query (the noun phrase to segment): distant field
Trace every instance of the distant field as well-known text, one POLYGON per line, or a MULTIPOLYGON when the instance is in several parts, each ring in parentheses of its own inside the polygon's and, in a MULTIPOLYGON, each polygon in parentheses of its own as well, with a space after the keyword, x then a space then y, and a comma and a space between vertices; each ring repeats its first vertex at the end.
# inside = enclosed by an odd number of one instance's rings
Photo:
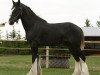
MULTIPOLYGON (((31 56, 29 55, 22 56, 18 55, 14 56, 0 56, 0 75, 26 75, 26 74, 29 70, 31 66, 31 56)), ((100 75, 100 56, 93 56, 91 57, 87 57, 87 63, 89 67, 90 75, 100 75)), ((48 69, 43 69, 43 75, 71 75, 73 71, 74 67, 74 62, 72 57, 70 60, 70 64, 71 68, 69 69, 56 69, 52 68, 48 69)))

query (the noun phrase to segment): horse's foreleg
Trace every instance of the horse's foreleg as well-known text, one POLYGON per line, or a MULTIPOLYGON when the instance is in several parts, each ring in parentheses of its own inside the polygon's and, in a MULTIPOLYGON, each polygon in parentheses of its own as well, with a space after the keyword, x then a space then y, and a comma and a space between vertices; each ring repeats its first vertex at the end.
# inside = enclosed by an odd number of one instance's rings
POLYGON ((32 66, 28 74, 26 75, 37 75, 37 58, 36 58, 33 64, 32 65, 32 66))
POLYGON ((32 66, 28 74, 26 75, 38 75, 38 71, 37 73, 38 69, 38 48, 36 43, 34 43, 31 45, 32 53, 32 66))
POLYGON ((42 75, 42 70, 41 65, 41 61, 38 57, 38 62, 37 67, 38 75, 42 75))
POLYGON ((34 63, 33 63, 31 68, 28 74, 26 75, 42 75, 42 70, 40 64, 40 60, 39 62, 38 58, 36 58, 34 63))

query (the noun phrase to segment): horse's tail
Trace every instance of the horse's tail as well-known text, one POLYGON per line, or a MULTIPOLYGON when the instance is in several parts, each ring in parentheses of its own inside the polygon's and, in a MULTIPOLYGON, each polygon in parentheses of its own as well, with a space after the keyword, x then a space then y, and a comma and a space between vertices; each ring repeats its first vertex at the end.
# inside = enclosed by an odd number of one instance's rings
POLYGON ((81 43, 80 47, 82 51, 83 49, 84 51, 85 44, 85 40, 83 30, 82 32, 81 43))

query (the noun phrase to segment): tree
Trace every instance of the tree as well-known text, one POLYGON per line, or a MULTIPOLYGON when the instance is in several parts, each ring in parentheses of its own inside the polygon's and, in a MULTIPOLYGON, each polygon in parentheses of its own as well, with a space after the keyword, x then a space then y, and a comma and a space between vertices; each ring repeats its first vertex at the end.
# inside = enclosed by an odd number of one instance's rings
MULTIPOLYGON (((15 30, 13 25, 13 29, 11 33, 10 31, 10 34, 5 33, 7 34, 5 35, 9 35, 12 40, 20 40, 21 39, 21 35, 19 30, 18 32, 16 31, 15 30)), ((7 38, 8 38, 8 37, 7 36, 7 38)))
POLYGON ((20 31, 18 31, 16 38, 18 40, 22 39, 21 38, 20 31))
POLYGON ((6 38, 8 41, 9 36, 8 31, 6 31, 6 38))
POLYGON ((93 25, 90 24, 90 20, 88 19, 87 18, 85 24, 87 25, 83 27, 91 27, 93 25))
POLYGON ((13 31, 9 33, 11 34, 9 35, 11 39, 15 40, 15 39, 17 35, 16 33, 17 33, 14 28, 14 25, 13 27, 13 31))
POLYGON ((1 29, 0 32, 0 41, 2 38, 1 33, 2 35, 1 29))
POLYGON ((100 21, 96 21, 98 22, 96 23, 99 28, 100 26, 100 21))

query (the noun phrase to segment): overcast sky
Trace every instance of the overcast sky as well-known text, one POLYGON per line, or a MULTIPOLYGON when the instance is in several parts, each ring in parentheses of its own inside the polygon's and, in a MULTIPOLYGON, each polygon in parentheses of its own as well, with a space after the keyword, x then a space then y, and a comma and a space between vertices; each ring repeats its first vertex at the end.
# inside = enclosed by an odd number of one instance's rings
MULTIPOLYGON (((30 7, 36 14, 50 23, 66 22, 71 22, 81 27, 83 27, 85 24, 85 20, 88 18, 93 26, 96 26, 96 21, 99 20, 100 20, 100 0, 21 0, 21 2, 30 7)), ((8 21, 10 14, 11 14, 12 0, 0 0, 0 23, 7 21, 8 21)), ((23 33, 25 32, 21 29, 23 29, 21 25, 21 22, 18 23, 20 24, 15 24, 15 29, 18 30, 22 30, 21 33, 23 33)), ((9 26, 7 23, 6 26, 2 28, 0 28, 4 31, 2 32, 6 32, 6 30, 10 31, 12 28, 12 26, 9 26)), ((17 1, 19 0, 15 0, 13 1, 17 1)))

